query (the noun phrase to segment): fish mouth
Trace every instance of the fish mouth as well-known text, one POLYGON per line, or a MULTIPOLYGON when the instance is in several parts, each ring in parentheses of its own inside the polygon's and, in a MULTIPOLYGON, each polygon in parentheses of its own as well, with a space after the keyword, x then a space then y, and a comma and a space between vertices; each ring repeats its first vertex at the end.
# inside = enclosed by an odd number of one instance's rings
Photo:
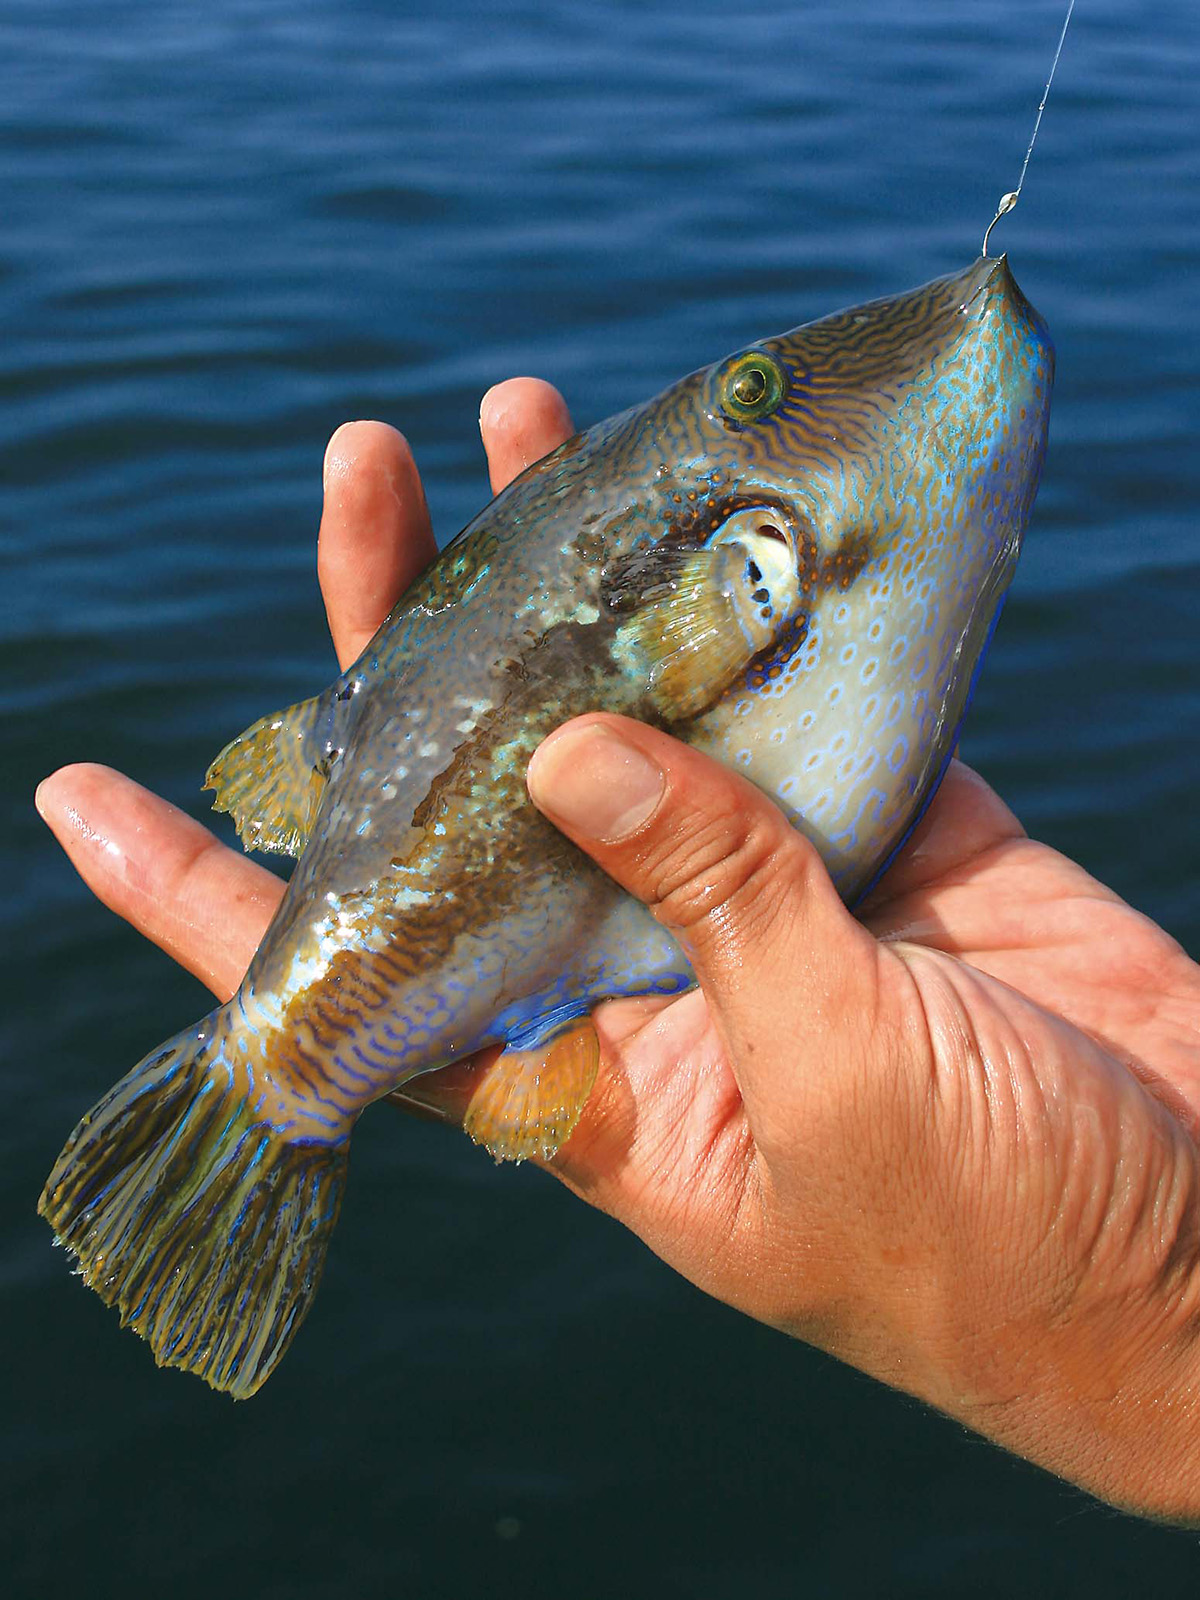
POLYGON ((943 280, 947 288, 953 291, 959 315, 985 324, 995 314, 1003 331, 1034 352, 1053 360, 1053 347, 1045 322, 1026 298, 1015 279, 1005 253, 996 257, 980 256, 966 269, 943 280))
POLYGON ((948 287, 957 285, 960 299, 959 310, 965 314, 970 313, 980 298, 988 292, 989 288, 998 288, 1007 295, 1017 287, 1005 254, 995 257, 981 256, 959 274, 949 276, 945 281, 948 287))

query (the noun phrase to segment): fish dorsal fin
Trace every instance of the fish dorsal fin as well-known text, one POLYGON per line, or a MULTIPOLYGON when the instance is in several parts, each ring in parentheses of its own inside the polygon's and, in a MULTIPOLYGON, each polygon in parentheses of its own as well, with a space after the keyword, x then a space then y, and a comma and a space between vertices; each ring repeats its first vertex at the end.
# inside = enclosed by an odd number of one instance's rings
POLYGON ((213 810, 231 813, 244 847, 298 856, 307 841, 331 767, 341 753, 350 722, 357 682, 340 680, 330 690, 259 720, 225 747, 207 771, 204 787, 215 791, 213 810))
POLYGON ((606 572, 605 600, 612 611, 629 615, 619 626, 613 653, 623 664, 645 673, 650 703, 668 722, 689 719, 713 704, 757 655, 775 643, 800 609, 802 582, 792 543, 779 529, 770 510, 753 506, 729 518, 712 541, 700 548, 665 544, 635 554, 606 572))

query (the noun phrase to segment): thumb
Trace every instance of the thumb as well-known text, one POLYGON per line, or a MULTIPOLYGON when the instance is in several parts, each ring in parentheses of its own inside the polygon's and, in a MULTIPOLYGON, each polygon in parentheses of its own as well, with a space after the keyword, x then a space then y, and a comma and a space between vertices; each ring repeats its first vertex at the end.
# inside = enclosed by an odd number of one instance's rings
POLYGON ((760 790, 706 755, 640 723, 612 715, 588 715, 563 726, 542 743, 528 767, 528 787, 535 805, 678 938, 704 990, 752 1117, 758 1096, 780 1092, 765 1044, 781 1035, 795 1046, 791 1059, 802 1068, 805 1054, 826 1056, 828 1039, 863 1009, 876 969, 876 941, 847 913, 816 851, 760 790))

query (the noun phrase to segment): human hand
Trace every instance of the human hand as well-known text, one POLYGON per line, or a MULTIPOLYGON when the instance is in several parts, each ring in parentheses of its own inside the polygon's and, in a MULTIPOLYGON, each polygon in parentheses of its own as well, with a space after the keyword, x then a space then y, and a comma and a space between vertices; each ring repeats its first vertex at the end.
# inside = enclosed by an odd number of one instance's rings
POLYGON ((814 850, 750 784, 665 735, 615 717, 587 717, 558 730, 536 753, 528 776, 534 800, 617 881, 648 904, 688 950, 701 987, 647 1019, 629 1002, 600 1009, 605 1074, 555 1167, 577 1192, 630 1226, 663 1258, 711 1294, 935 1405, 1010 1449, 1125 1507, 1174 1521, 1200 1518, 1197 1113, 1200 1108, 1200 971, 1171 939, 1060 855, 1025 838, 1013 816, 975 774, 956 764, 912 842, 855 921, 840 903, 814 850), (631 831, 627 815, 639 799, 655 809, 631 831), (637 754, 653 769, 623 791, 637 754), (608 817, 625 815, 624 833, 607 839, 608 817))
MULTIPOLYGON (((1115 1501, 1171 1518, 1200 1515, 1200 1468, 1192 1461, 1197 1399, 1196 1127, 1200 1124, 1200 972, 1168 938, 1065 859, 1031 841, 982 781, 955 765, 918 832, 856 922, 843 910, 813 852, 759 793, 689 749, 635 723, 587 717, 550 737, 530 767, 534 798, 631 891, 646 899, 687 944, 703 989, 671 1002, 611 1002, 596 1014, 605 1049, 600 1080, 578 1128, 552 1165, 575 1190, 631 1227, 705 1290, 936 1404, 986 1435, 1115 1501), (603 844, 571 809, 571 794, 614 794, 613 742, 619 736, 652 761, 665 785, 654 814, 628 837, 603 844)), ((283 889, 273 874, 218 844, 201 826, 105 768, 75 767, 46 780, 38 804, 85 878, 102 898, 225 996, 235 987, 283 889)), ((433 549, 416 470, 399 436, 375 424, 352 424, 330 443, 319 569, 340 661, 352 659, 433 549)), ((522 379, 489 395, 482 423, 496 487, 570 431, 560 399, 544 386, 522 379)), ((413 1082, 409 1096, 454 1116, 487 1062, 413 1082)))

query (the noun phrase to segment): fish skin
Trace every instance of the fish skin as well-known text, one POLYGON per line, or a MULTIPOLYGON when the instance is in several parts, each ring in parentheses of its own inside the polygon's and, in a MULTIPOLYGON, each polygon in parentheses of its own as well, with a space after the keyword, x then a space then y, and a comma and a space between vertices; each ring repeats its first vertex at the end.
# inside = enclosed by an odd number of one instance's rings
MULTIPOLYGON (((40 1208, 80 1260, 82 1274, 168 1364, 183 1365, 238 1397, 253 1393, 277 1363, 309 1304, 338 1207, 350 1128, 365 1106, 435 1068, 500 1043, 519 1066, 604 997, 679 992, 694 978, 676 941, 535 810, 525 793, 525 767, 543 737, 574 714, 603 708, 654 722, 744 773, 814 842, 847 904, 860 900, 908 836, 944 773, 1018 554, 1041 473, 1053 372, 1050 337, 1001 259, 986 259, 916 290, 828 316, 686 377, 654 399, 571 438, 494 499, 405 595, 358 660, 322 695, 256 725, 217 757, 208 779, 248 845, 302 852, 278 911, 235 997, 143 1061, 80 1123, 51 1174, 40 1208)), ((537 1148, 548 1155, 582 1108, 577 1096, 537 1148)))
POLYGON ((912 827, 949 759, 980 658, 1017 555, 1042 466, 1053 358, 1045 326, 1023 299, 1004 260, 982 259, 965 272, 761 343, 797 375, 795 398, 767 420, 732 431, 712 419, 712 368, 691 375, 652 401, 572 438, 495 499, 405 597, 340 683, 356 687, 354 722, 283 905, 246 977, 244 999, 290 1032, 314 1009, 335 1036, 369 1056, 373 1093, 395 1088, 407 1077, 505 1039, 557 1008, 617 995, 675 991, 693 980, 676 943, 534 810, 525 795, 524 768, 541 739, 571 715, 602 708, 673 726, 647 699, 645 678, 615 666, 602 589, 612 562, 691 534, 740 501, 778 506, 810 575, 804 622, 774 653, 754 661, 717 703, 672 730, 750 777, 812 838, 850 904, 860 898, 912 827))

